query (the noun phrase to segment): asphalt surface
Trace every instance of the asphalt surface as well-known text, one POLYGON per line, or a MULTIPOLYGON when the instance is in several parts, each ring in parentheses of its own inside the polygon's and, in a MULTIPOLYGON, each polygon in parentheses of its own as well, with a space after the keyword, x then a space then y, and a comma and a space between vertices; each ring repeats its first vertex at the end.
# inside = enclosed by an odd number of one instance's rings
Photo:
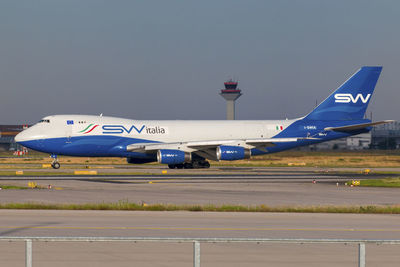
MULTIPOLYGON (((400 217, 395 215, 316 214, 276 213, 207 213, 185 212, 141 212, 95 211, 40 211, 0 210, 0 232, 2 236, 72 236, 187 237, 254 237, 277 238, 334 238, 357 239, 400 239, 399 221, 400 217)), ((192 244, 138 243, 57 243, 34 242, 34 265, 39 266, 170 266, 192 266, 192 244)), ((355 266, 357 262, 357 247, 353 245, 337 244, 246 244, 201 244, 202 266, 294 266, 355 266)), ((397 266, 400 259, 398 252, 399 246, 380 245, 367 245, 367 266, 397 266)), ((6 266, 21 266, 23 262, 24 246, 23 242, 0 242, 0 262, 6 266)))
MULTIPOLYGON (((269 169, 241 168, 210 170, 192 176, 189 171, 165 176, 153 175, 116 176, 58 177, 0 177, 0 184, 26 185, 30 181, 35 181, 41 186, 52 185, 52 189, 0 190, 0 202, 83 203, 117 202, 121 200, 141 203, 198 204, 229 204, 283 206, 292 205, 398 205, 400 189, 392 188, 370 188, 345 186, 344 182, 352 178, 359 179, 375 178, 375 176, 349 175, 333 170, 323 173, 310 169, 277 168, 269 169)), ((73 236, 188 237, 234 237, 384 239, 400 239, 400 215, 261 213, 146 212, 5 210, 0 210, 0 236, 73 236)), ((34 266, 192 266, 192 244, 136 243, 56 243, 34 242, 34 266)), ((357 247, 353 245, 325 244, 201 244, 202 266, 357 266, 357 247)), ((367 266, 398 266, 400 261, 399 246, 379 245, 367 245, 367 266)), ((0 266, 24 266, 24 242, 0 242, 0 266)))
POLYGON ((213 204, 217 205, 226 204, 282 206, 293 205, 299 206, 320 205, 396 205, 400 203, 399 193, 400 189, 392 188, 356 187, 345 186, 345 182, 352 179, 361 179, 374 178, 378 176, 371 175, 335 173, 332 171, 328 173, 319 173, 300 171, 274 169, 256 175, 250 171, 240 174, 223 173, 219 174, 197 173, 191 176, 186 174, 180 175, 144 175, 122 176, 52 177, 0 177, 0 184, 9 184, 27 186, 29 181, 35 181, 39 186, 44 187, 51 185, 53 189, 17 190, 0 190, 0 203, 25 202, 58 203, 96 203, 126 201, 153 204, 157 203, 170 204, 213 204))
POLYGON ((254 237, 277 238, 338 238, 361 239, 365 238, 376 239, 400 239, 400 231, 399 226, 400 216, 396 215, 354 214, 314 214, 292 213, 257 213, 181 212, 104 211, 58 211, 36 210, 0 210, 0 234, 10 236, 141 236, 170 237, 174 236, 185 237, 254 237))

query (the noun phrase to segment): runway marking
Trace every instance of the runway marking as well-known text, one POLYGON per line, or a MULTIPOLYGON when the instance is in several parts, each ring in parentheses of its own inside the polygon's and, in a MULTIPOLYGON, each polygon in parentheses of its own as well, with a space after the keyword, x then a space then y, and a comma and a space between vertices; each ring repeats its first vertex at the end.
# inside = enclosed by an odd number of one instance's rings
POLYGON ((180 180, 177 179, 167 179, 163 180, 151 180, 148 182, 154 184, 158 183, 160 184, 162 183, 175 182, 180 180))
POLYGON ((201 227, 102 227, 66 226, 23 226, 19 227, 7 226, 0 226, 0 229, 41 229, 70 230, 174 230, 207 231, 298 231, 321 232, 327 232, 325 231, 334 232, 400 232, 400 229, 364 229, 342 228, 282 228, 235 228, 201 227))

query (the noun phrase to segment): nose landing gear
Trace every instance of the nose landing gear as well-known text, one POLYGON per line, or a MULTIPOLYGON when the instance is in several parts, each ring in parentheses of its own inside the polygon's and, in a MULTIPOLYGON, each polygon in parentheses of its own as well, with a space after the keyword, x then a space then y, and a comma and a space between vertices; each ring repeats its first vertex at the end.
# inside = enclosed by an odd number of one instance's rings
POLYGON ((51 164, 52 168, 57 169, 61 168, 60 167, 60 163, 58 162, 57 155, 53 155, 55 154, 51 155, 51 158, 53 158, 53 162, 51 164))

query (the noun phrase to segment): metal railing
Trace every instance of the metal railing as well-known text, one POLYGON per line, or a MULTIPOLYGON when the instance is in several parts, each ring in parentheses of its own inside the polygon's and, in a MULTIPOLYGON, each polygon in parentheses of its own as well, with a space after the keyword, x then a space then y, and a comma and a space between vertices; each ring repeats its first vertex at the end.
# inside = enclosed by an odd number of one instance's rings
POLYGON ((257 238, 174 238, 152 237, 0 237, 0 241, 25 241, 25 267, 32 267, 32 249, 34 241, 57 242, 156 242, 179 243, 193 243, 193 267, 200 267, 200 243, 270 243, 293 244, 310 244, 321 243, 330 244, 334 243, 345 244, 358 244, 358 267, 365 267, 366 251, 365 244, 381 244, 398 245, 400 244, 400 240, 374 240, 338 239, 279 239, 257 238))

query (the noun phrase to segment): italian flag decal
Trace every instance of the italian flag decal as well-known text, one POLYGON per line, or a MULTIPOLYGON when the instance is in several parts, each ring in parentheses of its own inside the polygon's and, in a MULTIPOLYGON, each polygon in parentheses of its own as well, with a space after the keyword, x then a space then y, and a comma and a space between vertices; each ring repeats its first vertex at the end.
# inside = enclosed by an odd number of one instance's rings
POLYGON ((97 127, 100 125, 98 125, 91 124, 83 130, 78 133, 81 133, 86 134, 91 132, 92 131, 97 127))
POLYGON ((276 130, 283 130, 283 126, 276 126, 276 130))

